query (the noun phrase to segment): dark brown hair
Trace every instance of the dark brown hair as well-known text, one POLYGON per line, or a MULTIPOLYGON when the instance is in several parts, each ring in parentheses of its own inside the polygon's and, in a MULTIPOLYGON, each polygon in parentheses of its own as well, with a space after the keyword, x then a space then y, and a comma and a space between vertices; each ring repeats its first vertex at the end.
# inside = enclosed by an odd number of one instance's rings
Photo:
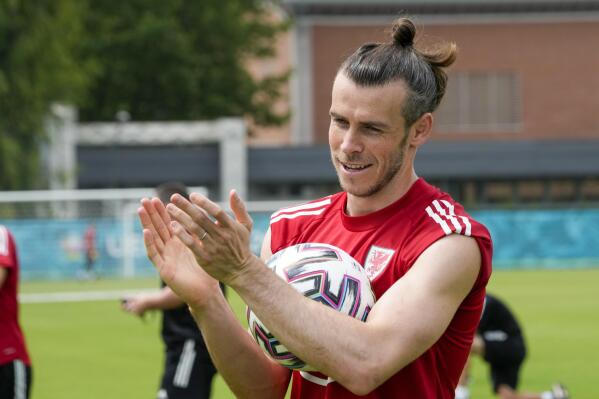
POLYGON ((391 41, 384 43, 370 43, 364 44, 345 60, 340 68, 343 73, 358 85, 367 86, 377 86, 400 80, 405 83, 409 92, 403 108, 403 116, 406 121, 406 126, 410 126, 423 114, 427 112, 433 112, 438 106, 445 93, 447 82, 447 75, 444 69, 452 64, 456 60, 457 46, 453 43, 447 43, 432 49, 419 49, 414 46, 414 38, 416 34, 416 28, 413 22, 407 18, 400 18, 393 24, 391 41))
POLYGON ((170 197, 174 194, 179 194, 188 199, 188 194, 187 187, 183 183, 175 181, 170 181, 159 185, 155 189, 158 197, 164 204, 168 204, 170 201, 170 197))

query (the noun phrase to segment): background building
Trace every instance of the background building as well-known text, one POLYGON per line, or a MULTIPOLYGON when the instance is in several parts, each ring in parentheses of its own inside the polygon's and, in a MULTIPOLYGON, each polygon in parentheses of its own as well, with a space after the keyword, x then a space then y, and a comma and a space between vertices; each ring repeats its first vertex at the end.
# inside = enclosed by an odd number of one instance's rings
MULTIPOLYGON (((292 118, 290 127, 262 129, 251 126, 247 161, 248 195, 250 199, 308 198, 337 189, 336 177, 329 160, 327 141, 331 85, 339 63, 365 41, 388 40, 386 30, 396 16, 404 14, 414 18, 423 34, 417 40, 425 44, 441 39, 457 42, 459 49, 458 61, 451 67, 447 94, 437 114, 434 139, 422 149, 417 164, 420 173, 468 205, 501 204, 507 206, 526 204, 585 203, 599 199, 599 122, 595 110, 599 108, 599 54, 595 38, 599 37, 599 1, 444 1, 440 0, 392 1, 283 0, 284 5, 293 22, 289 36, 279 39, 279 59, 251 65, 254 73, 267 73, 291 67, 290 93, 292 118)), ((155 165, 156 149, 164 160, 169 159, 168 170, 173 176, 183 176, 186 184, 207 186, 212 192, 219 192, 219 151, 215 145, 193 147, 174 144, 158 148, 130 145, 122 148, 126 156, 116 156, 119 145, 101 149, 82 144, 77 152, 78 175, 77 186, 81 188, 148 186, 165 173, 143 175, 144 168, 131 166, 155 165), (120 172, 108 174, 97 173, 94 165, 108 160, 120 172)))
POLYGON ((292 142, 306 144, 326 144, 329 119, 328 114, 332 82, 340 62, 365 41, 387 41, 389 23, 398 15, 408 15, 414 18, 423 34, 416 41, 425 44, 440 39, 457 42, 459 50, 457 62, 451 68, 447 93, 441 107, 436 113, 436 126, 433 142, 424 147, 418 163, 422 174, 435 181, 463 201, 481 203, 500 203, 587 201, 599 199, 599 161, 595 156, 599 147, 599 120, 593 111, 599 108, 599 55, 597 51, 599 32, 599 3, 595 1, 454 1, 434 0, 412 1, 336 1, 284 0, 294 20, 293 37, 296 72, 292 87, 293 111, 292 142))

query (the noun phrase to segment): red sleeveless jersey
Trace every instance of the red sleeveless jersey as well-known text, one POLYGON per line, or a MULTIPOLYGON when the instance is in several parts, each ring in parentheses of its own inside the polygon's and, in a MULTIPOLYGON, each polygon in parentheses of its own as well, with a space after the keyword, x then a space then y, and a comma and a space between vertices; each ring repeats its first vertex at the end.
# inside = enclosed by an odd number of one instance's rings
MULTIPOLYGON (((345 215, 346 193, 340 193, 301 205, 280 210, 270 217, 272 254, 286 247, 300 243, 315 242, 327 243, 343 249, 355 258, 366 270, 378 299, 399 279, 408 271, 422 253, 434 242, 450 234, 460 234, 473 237, 477 242, 481 253, 482 263, 478 278, 471 291, 459 307, 450 324, 439 340, 421 356, 398 372, 364 398, 425 399, 445 399, 454 398, 457 383, 468 356, 470 348, 482 311, 486 285, 491 273, 492 244, 489 232, 484 226, 474 220, 447 194, 419 178, 403 197, 385 208, 364 216, 352 217, 345 215)), ((333 399, 358 397, 322 374, 293 371, 292 399, 333 399)))
POLYGON ((23 335, 19 323, 17 292, 19 273, 19 267, 15 244, 12 236, 6 227, 0 225, 0 267, 7 269, 7 274, 4 282, 0 287, 0 365, 6 364, 15 360, 21 360, 25 365, 30 365, 30 359, 27 352, 23 335))

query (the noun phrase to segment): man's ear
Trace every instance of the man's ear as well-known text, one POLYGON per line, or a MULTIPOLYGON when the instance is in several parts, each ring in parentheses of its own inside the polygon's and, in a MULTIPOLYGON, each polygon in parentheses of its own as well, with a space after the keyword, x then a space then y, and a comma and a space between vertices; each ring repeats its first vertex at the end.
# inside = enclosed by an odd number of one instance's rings
POLYGON ((433 118, 432 113, 428 112, 420 116, 413 124, 410 128, 410 133, 409 144, 412 146, 417 148, 424 144, 429 138, 432 132, 433 118))

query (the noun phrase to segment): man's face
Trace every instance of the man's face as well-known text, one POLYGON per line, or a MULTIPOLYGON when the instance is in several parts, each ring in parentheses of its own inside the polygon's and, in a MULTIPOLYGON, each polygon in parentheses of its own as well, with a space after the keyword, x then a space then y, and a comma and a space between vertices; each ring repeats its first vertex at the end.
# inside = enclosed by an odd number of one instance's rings
POLYGON ((407 92, 403 82, 397 81, 381 86, 364 87, 357 85, 340 71, 335 80, 332 92, 332 103, 330 111, 331 121, 329 131, 329 142, 332 160, 337 172, 340 184, 344 191, 357 197, 367 197, 375 195, 391 185, 399 179, 398 173, 402 167, 406 145, 406 136, 405 121, 402 115, 402 108, 407 92))

